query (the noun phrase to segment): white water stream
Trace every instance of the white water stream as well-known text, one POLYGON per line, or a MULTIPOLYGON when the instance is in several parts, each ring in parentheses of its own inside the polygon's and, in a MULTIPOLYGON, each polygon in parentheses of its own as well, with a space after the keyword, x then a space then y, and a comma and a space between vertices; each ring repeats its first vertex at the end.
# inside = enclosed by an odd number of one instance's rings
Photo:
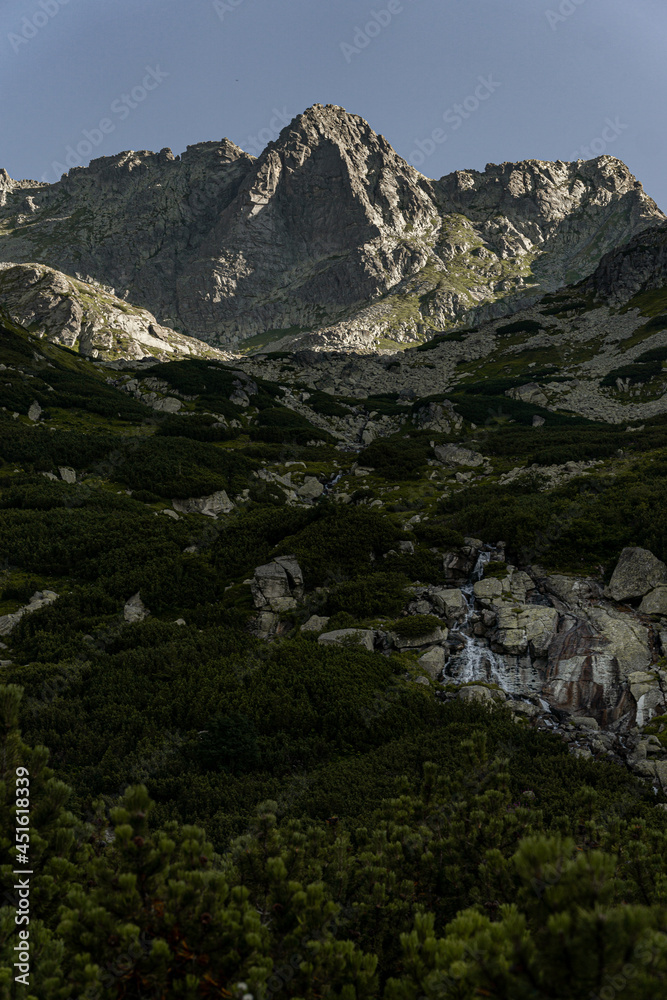
POLYGON ((445 666, 445 675, 462 684, 477 681, 496 684, 504 690, 511 690, 507 666, 503 658, 495 654, 484 640, 472 634, 472 617, 475 611, 474 584, 483 578, 485 568, 494 554, 492 549, 480 553, 470 579, 461 589, 468 605, 466 617, 454 631, 460 635, 464 644, 463 649, 450 657, 445 666))

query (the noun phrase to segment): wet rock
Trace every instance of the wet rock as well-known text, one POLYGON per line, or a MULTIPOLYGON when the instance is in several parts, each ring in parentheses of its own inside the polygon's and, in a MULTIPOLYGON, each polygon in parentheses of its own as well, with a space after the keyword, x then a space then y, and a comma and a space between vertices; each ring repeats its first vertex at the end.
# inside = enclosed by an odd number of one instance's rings
POLYGON ((629 674, 627 680, 631 694, 636 703, 635 724, 639 727, 645 726, 655 715, 663 714, 665 707, 665 696, 662 690, 659 676, 656 672, 644 671, 636 671, 629 674))
POLYGON ((648 550, 636 547, 628 547, 623 549, 609 585, 604 594, 615 601, 620 602, 642 597, 658 586, 667 584, 667 566, 648 550))
POLYGON ((373 651, 375 634, 372 630, 350 628, 352 629, 347 629, 337 630, 323 634, 318 637, 318 644, 325 645, 359 645, 369 651, 373 651))

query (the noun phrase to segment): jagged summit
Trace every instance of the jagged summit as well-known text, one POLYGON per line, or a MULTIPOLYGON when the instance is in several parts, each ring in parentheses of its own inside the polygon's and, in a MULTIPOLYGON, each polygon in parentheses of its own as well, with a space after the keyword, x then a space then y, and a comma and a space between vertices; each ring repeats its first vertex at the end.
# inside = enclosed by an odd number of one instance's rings
POLYGON ((219 345, 236 345, 259 334, 263 340, 304 334, 322 346, 375 348, 420 339, 459 321, 505 314, 545 292, 590 275, 603 255, 665 218, 624 164, 610 156, 579 163, 531 161, 487 165, 485 172, 458 170, 432 181, 408 164, 365 120, 335 105, 315 105, 293 119, 256 159, 227 139, 190 145, 182 154, 127 151, 72 170, 54 185, 15 182, 0 174, 0 260, 44 264, 73 276, 90 277, 113 289, 118 296, 151 311, 160 323, 219 345))

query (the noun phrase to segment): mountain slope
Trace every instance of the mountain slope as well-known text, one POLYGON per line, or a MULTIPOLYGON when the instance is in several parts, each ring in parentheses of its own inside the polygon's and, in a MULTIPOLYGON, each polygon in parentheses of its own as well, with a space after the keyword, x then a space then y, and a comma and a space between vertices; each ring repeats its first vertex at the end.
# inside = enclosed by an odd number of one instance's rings
POLYGON ((164 360, 183 356, 224 358, 222 352, 192 337, 185 336, 160 325, 152 314, 117 298, 107 289, 75 279, 42 265, 0 265, 0 317, 49 341, 75 350, 89 358, 136 360, 148 356, 164 360))
POLYGON ((3 173, 0 190, 0 261, 44 263, 59 270, 112 287, 119 296, 152 311, 161 323, 215 344, 237 344, 259 335, 260 343, 287 334, 308 334, 311 346, 372 348, 419 340, 466 317, 502 316, 544 292, 589 275, 603 255, 665 217, 622 163, 610 157, 568 164, 536 161, 488 166, 484 172, 459 171, 432 182, 409 165, 362 119, 337 107, 316 105, 294 119, 256 161, 227 140, 192 146, 178 159, 170 151, 126 153, 93 161, 88 168, 75 168, 54 185, 15 183, 3 173))

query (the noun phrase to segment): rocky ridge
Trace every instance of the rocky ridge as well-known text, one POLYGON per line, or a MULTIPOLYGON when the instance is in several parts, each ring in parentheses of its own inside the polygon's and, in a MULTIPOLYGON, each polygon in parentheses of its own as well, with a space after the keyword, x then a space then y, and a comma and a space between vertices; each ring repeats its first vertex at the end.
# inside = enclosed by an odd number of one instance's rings
POLYGON ((622 162, 610 157, 575 163, 531 161, 488 165, 485 171, 457 171, 438 180, 429 180, 404 161, 364 120, 336 106, 316 105, 294 119, 256 160, 227 140, 191 145, 179 158, 170 153, 128 152, 95 160, 86 168, 74 168, 54 185, 11 181, 3 171, 0 204, 0 260, 24 263, 39 262, 83 280, 94 279, 125 300, 152 312, 160 323, 217 345, 240 345, 254 336, 267 343, 287 335, 308 347, 370 350, 419 341, 466 318, 476 320, 506 315, 546 292, 589 275, 605 252, 619 247, 648 226, 661 224, 665 218, 622 162))
POLYGON ((0 265, 0 314, 7 321, 35 333, 41 338, 76 351, 89 358, 111 360, 117 359, 138 360, 147 355, 160 360, 167 360, 171 357, 198 357, 227 358, 226 354, 192 337, 186 337, 160 324, 149 311, 137 308, 114 296, 111 290, 72 278, 58 271, 39 265, 0 265))

